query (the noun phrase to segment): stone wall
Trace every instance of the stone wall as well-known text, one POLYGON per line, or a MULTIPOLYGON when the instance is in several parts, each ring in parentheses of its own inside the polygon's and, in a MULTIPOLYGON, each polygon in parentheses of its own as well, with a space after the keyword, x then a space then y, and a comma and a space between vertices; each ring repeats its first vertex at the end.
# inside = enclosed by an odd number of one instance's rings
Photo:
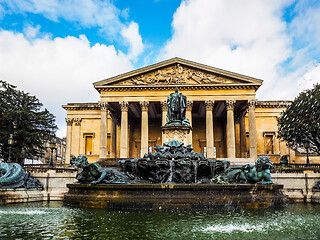
POLYGON ((32 176, 38 179, 42 183, 44 187, 43 193, 44 199, 42 200, 63 200, 64 193, 65 194, 68 190, 65 184, 73 183, 76 181, 75 176, 76 178, 77 171, 76 169, 66 168, 62 169, 58 168, 53 169, 31 168, 25 168, 26 172, 30 172, 32 176))
POLYGON ((320 197, 318 193, 312 191, 312 189, 315 185, 320 179, 320 173, 311 173, 304 172, 306 173, 272 173, 272 178, 274 183, 276 183, 284 185, 283 193, 288 198, 290 202, 320 202, 320 197))
POLYGON ((34 177, 38 179, 43 185, 44 189, 26 189, 22 188, 14 189, 0 189, 0 205, 4 204, 15 203, 40 202, 38 201, 52 201, 56 200, 60 201, 64 199, 64 194, 68 192, 68 187, 67 189, 66 184, 73 183, 76 181, 75 179, 77 171, 76 169, 66 168, 56 168, 50 169, 41 167, 35 168, 30 168, 26 167, 25 171, 30 173, 34 177))

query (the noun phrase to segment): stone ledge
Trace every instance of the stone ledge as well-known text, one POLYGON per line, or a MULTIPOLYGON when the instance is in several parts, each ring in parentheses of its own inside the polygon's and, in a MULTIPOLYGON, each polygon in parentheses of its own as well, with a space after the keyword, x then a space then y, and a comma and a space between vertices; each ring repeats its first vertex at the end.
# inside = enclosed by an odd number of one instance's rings
POLYGON ((267 208, 275 206, 280 206, 288 202, 281 192, 283 185, 241 184, 220 185, 208 184, 99 184, 95 186, 91 184, 68 184, 69 192, 65 195, 64 204, 85 207, 119 209, 144 209, 148 210, 157 209, 215 209, 220 208, 225 209, 248 208, 267 208))
POLYGON ((4 204, 15 203, 21 203, 36 202, 43 201, 44 199, 44 191, 41 189, 27 189, 20 188, 16 189, 0 189, 0 205, 4 204))

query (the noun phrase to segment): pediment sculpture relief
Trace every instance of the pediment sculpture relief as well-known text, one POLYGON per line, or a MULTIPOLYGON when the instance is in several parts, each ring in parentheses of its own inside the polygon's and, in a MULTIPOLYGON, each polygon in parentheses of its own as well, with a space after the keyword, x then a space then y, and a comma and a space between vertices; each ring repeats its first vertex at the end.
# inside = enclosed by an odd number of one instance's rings
POLYGON ((189 84, 220 84, 237 83, 237 81, 226 78, 216 75, 193 69, 184 67, 180 64, 176 64, 176 65, 157 70, 156 71, 143 74, 140 75, 121 82, 118 84, 123 85, 168 85, 189 84))

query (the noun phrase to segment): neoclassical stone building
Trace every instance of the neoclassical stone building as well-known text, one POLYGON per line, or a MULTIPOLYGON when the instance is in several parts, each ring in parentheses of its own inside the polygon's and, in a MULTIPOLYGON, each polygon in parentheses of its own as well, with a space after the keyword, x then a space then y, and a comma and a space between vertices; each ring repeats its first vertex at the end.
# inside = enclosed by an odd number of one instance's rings
POLYGON ((284 101, 256 101, 256 92, 262 84, 262 80, 219 69, 179 58, 174 58, 94 83, 94 87, 100 94, 101 100, 97 103, 70 103, 63 106, 67 113, 67 130, 66 157, 68 162, 71 154, 76 156, 81 154, 87 156, 90 162, 107 158, 137 158, 150 151, 157 145, 162 145, 164 139, 161 127, 166 123, 167 106, 166 101, 169 94, 173 92, 176 86, 187 98, 187 107, 186 116, 189 120, 193 129, 186 137, 186 141, 194 147, 194 151, 205 153, 208 158, 229 159, 234 162, 252 162, 259 155, 269 155, 273 162, 278 162, 281 155, 289 154, 291 162, 295 158, 294 151, 287 149, 285 142, 280 142, 277 136, 277 116, 291 103, 284 101))

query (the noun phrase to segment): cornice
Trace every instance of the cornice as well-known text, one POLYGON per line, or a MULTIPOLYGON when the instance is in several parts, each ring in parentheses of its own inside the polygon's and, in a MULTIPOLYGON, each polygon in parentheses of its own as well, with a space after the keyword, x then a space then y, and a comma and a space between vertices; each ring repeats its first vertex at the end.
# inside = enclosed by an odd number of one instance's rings
POLYGON ((127 92, 135 91, 156 90, 173 90, 174 92, 175 87, 179 87, 178 88, 183 91, 186 90, 205 90, 220 89, 224 90, 224 89, 228 90, 229 89, 252 89, 257 90, 260 86, 261 85, 247 84, 216 84, 212 85, 206 84, 202 84, 204 85, 144 85, 138 86, 140 85, 131 86, 133 85, 127 86, 104 86, 98 87, 95 89, 99 91, 99 93, 106 91, 127 92))
POLYGON ((292 101, 257 101, 255 107, 258 108, 287 108, 290 104, 291 106, 292 101))
POLYGON ((69 103, 66 105, 62 105, 62 109, 63 108, 68 111, 72 111, 87 110, 99 110, 101 109, 99 103, 69 103))

